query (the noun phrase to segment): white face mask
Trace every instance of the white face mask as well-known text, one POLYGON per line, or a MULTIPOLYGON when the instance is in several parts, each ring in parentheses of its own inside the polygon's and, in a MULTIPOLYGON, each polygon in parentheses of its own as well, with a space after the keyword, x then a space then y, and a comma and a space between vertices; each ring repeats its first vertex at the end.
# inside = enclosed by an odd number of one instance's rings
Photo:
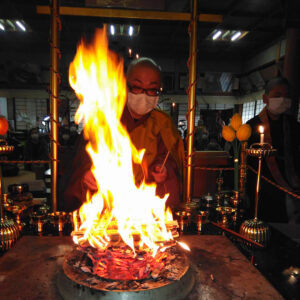
POLYGON ((39 138, 39 134, 37 133, 32 133, 31 135, 31 139, 34 140, 38 140, 39 138))
POLYGON ((145 115, 156 107, 159 99, 159 96, 154 96, 156 97, 146 95, 145 93, 139 94, 135 94, 128 92, 128 106, 130 110, 139 115, 145 115))
POLYGON ((69 140, 70 137, 69 134, 63 134, 62 136, 63 140, 66 140, 64 141, 69 140))
POLYGON ((70 128, 70 132, 76 132, 77 130, 77 128, 73 126, 71 127, 70 128))
POLYGON ((278 98, 269 98, 269 102, 267 108, 271 113, 275 115, 279 115, 287 111, 291 106, 291 102, 292 102, 290 98, 280 97, 278 98))

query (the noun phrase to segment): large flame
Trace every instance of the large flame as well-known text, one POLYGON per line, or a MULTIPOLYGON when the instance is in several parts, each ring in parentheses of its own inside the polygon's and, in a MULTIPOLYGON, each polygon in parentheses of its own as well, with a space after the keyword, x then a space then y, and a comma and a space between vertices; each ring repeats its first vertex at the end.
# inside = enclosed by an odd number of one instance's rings
POLYGON ((97 29, 92 43, 88 44, 82 41, 79 45, 74 60, 70 65, 69 74, 70 84, 75 91, 80 100, 80 105, 76 113, 75 122, 84 122, 84 136, 89 141, 86 148, 93 162, 92 172, 97 182, 98 192, 91 197, 88 193, 86 201, 80 209, 80 216, 82 224, 80 230, 84 233, 82 237, 76 238, 75 242, 79 243, 89 241, 90 245, 101 249, 106 248, 109 242, 109 229, 113 224, 117 224, 117 229, 123 241, 135 251, 133 234, 139 233, 140 237, 139 247, 147 247, 155 254, 159 248, 157 241, 167 241, 173 239, 172 234, 165 226, 166 219, 173 219, 165 210, 165 203, 167 195, 162 199, 155 195, 155 184, 147 185, 144 181, 138 188, 135 184, 132 162, 141 164, 144 150, 138 151, 132 143, 126 130, 120 120, 126 100, 126 82, 123 71, 123 62, 116 54, 109 50, 105 30, 97 29))

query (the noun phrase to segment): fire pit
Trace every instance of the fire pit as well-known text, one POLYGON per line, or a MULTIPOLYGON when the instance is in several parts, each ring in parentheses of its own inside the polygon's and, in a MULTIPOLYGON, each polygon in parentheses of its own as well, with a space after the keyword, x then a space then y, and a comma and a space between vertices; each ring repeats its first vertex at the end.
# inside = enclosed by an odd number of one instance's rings
MULTIPOLYGON (((158 247, 156 251, 146 246, 141 246, 141 236, 136 233, 133 235, 134 247, 132 248, 123 241, 118 233, 116 224, 113 221, 113 226, 107 232, 109 235, 109 241, 107 246, 102 248, 91 246, 89 242, 83 238, 83 233, 79 230, 72 233, 74 241, 80 241, 66 257, 63 264, 63 272, 59 275, 57 283, 59 291, 65 300, 74 299, 182 299, 191 291, 194 284, 194 279, 189 264, 188 258, 178 246, 184 247, 183 243, 177 242, 173 239, 169 241, 156 241, 158 247)), ((177 230, 178 226, 177 221, 168 221, 165 226, 172 234, 173 238, 179 237, 177 230)))
POLYGON ((194 283, 194 278, 186 255, 175 246, 169 248, 164 252, 159 253, 159 261, 157 261, 157 254, 151 261, 152 267, 148 261, 148 269, 145 273, 144 265, 144 261, 149 259, 145 253, 144 255, 138 254, 135 258, 127 254, 121 259, 122 254, 120 250, 112 247, 101 254, 102 258, 98 261, 103 264, 110 259, 111 264, 110 268, 111 272, 103 272, 109 268, 101 268, 101 277, 95 274, 95 268, 98 272, 98 264, 93 263, 93 256, 100 255, 93 248, 83 249, 80 247, 75 248, 65 259, 63 265, 63 273, 58 276, 57 285, 60 293, 65 300, 74 299, 144 299, 183 299, 192 290, 194 283), (113 278, 132 278, 128 280, 117 280, 113 278), (136 270, 139 263, 143 272, 136 270), (128 277, 128 272, 132 275, 128 277))

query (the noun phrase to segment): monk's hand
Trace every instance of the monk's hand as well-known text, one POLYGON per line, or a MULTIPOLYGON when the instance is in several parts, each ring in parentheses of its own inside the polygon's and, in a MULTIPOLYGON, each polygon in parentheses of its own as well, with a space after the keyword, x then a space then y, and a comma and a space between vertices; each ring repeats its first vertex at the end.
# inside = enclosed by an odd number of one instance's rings
POLYGON ((165 166, 161 169, 161 165, 156 165, 154 168, 154 172, 152 172, 152 175, 156 183, 161 183, 165 181, 167 177, 167 170, 165 166))

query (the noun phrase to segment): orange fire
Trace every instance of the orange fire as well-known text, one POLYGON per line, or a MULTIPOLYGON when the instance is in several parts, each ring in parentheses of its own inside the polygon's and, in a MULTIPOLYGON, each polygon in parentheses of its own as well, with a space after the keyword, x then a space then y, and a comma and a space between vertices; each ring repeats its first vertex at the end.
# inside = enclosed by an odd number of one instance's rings
POLYGON ((126 82, 123 71, 123 61, 113 52, 109 50, 105 27, 103 30, 97 29, 93 42, 88 44, 82 41, 79 45, 74 59, 69 68, 69 78, 70 84, 80 100, 80 105, 76 113, 75 120, 78 123, 82 121, 84 125, 84 136, 89 141, 86 148, 93 162, 92 171, 97 183, 98 192, 92 196, 88 194, 86 201, 80 209, 81 228, 82 236, 74 236, 74 242, 82 244, 88 241, 90 245, 103 250, 107 247, 110 241, 109 228, 116 228, 123 241, 135 252, 135 248, 133 236, 136 232, 140 236, 139 247, 151 249, 154 257, 160 246, 157 242, 173 240, 171 231, 167 230, 165 222, 172 219, 172 214, 164 209, 168 195, 161 199, 155 195, 155 184, 148 185, 144 182, 136 187, 132 163, 141 164, 143 159, 144 149, 139 152, 132 143, 126 130, 120 120, 126 101, 126 82))

